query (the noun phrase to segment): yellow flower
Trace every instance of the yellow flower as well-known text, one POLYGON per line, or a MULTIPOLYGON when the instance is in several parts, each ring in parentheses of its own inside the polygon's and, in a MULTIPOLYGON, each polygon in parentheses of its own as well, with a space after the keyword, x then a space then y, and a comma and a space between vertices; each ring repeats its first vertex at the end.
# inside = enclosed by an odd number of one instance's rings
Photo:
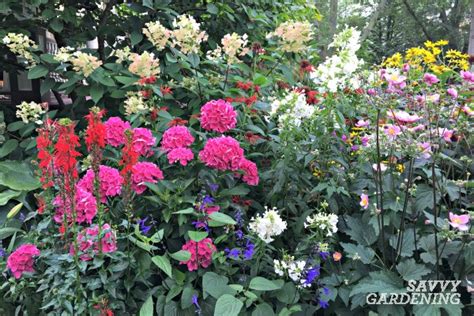
POLYGON ((396 167, 396 168, 401 174, 404 170, 404 165, 400 163, 401 164, 397 164, 396 167))

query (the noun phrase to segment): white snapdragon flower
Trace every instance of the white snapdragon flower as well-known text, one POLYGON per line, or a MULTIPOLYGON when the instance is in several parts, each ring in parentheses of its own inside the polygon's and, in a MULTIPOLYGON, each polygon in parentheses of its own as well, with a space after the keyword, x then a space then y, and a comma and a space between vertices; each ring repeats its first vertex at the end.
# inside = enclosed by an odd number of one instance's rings
POLYGON ((264 242, 269 243, 273 241, 273 237, 280 235, 287 227, 287 222, 283 221, 278 212, 276 208, 268 209, 268 207, 265 207, 266 211, 261 215, 251 219, 251 222, 249 227, 251 231, 257 234, 259 238, 263 240, 264 242))

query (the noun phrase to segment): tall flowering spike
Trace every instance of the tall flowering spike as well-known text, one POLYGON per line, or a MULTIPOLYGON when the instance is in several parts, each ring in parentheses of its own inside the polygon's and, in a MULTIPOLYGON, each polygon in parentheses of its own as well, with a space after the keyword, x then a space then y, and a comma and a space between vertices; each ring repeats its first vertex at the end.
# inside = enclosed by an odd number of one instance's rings
POLYGON ((104 148, 106 144, 106 125, 101 121, 105 111, 100 109, 96 107, 93 107, 88 115, 85 116, 88 122, 88 126, 85 133, 85 140, 88 151, 91 152, 95 151, 95 150, 104 148))
POLYGON ((122 166, 121 175, 125 178, 131 174, 133 166, 138 162, 139 154, 135 151, 135 147, 133 144, 133 131, 129 130, 125 130, 125 145, 122 150, 122 158, 119 164, 122 166))
POLYGON ((53 152, 54 150, 53 141, 55 134, 54 126, 51 120, 48 119, 44 127, 38 130, 38 135, 36 139, 37 143, 38 155, 39 163, 39 167, 41 171, 41 175, 40 180, 44 189, 48 188, 53 186, 53 158, 54 160, 53 152))
POLYGON ((66 190, 72 189, 71 182, 78 178, 77 163, 77 157, 82 155, 75 149, 80 146, 80 145, 78 136, 74 132, 74 123, 68 119, 61 119, 58 124, 57 129, 58 136, 56 144, 54 146, 54 159, 53 157, 54 168, 60 175, 64 177, 64 183, 66 190))

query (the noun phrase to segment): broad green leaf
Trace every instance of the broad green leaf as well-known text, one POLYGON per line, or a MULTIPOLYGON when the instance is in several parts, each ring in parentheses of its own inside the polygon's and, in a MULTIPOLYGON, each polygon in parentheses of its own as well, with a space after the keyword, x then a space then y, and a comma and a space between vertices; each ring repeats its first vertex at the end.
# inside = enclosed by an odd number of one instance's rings
POLYGON ((152 296, 150 295, 140 309, 140 316, 152 316, 154 315, 154 311, 153 300, 152 296))
POLYGON ((3 227, 5 228, 0 228, 0 240, 2 240, 8 237, 9 237, 15 233, 23 233, 24 231, 18 228, 10 227, 3 227))
POLYGON ((35 190, 40 187, 40 183, 38 179, 34 176, 32 171, 30 167, 26 162, 12 161, 0 161, 0 184, 14 190, 27 191, 35 190))
POLYGON ((236 223, 236 221, 229 216, 223 213, 219 212, 215 212, 211 214, 208 217, 215 221, 226 224, 231 225, 235 225, 236 223))
POLYGON ((247 195, 250 191, 246 186, 240 185, 235 187, 234 188, 222 190, 220 193, 221 196, 229 196, 238 195, 240 196, 247 195))
POLYGON ((208 234, 207 232, 193 231, 188 231, 188 236, 194 241, 198 242, 204 239, 208 236, 208 234))
POLYGON ((271 291, 280 289, 283 285, 279 285, 272 281, 262 277, 254 277, 250 282, 249 288, 254 290, 263 291, 271 291))
POLYGON ((208 3, 207 6, 207 11, 212 14, 217 14, 219 10, 218 9, 216 5, 212 3, 208 3))
POLYGON ((258 304, 255 309, 252 313, 252 316, 271 316, 275 315, 275 314, 272 308, 269 304, 265 303, 261 303, 263 304, 258 304))
POLYGON ((43 65, 37 65, 29 70, 28 75, 28 79, 37 79, 45 76, 49 72, 48 68, 43 65))
POLYGON ((18 144, 18 140, 14 139, 8 139, 0 148, 0 158, 2 158, 6 156, 12 152, 17 148, 18 144))
POLYGON ((235 295, 236 291, 227 285, 229 279, 227 277, 219 275, 213 272, 206 272, 202 279, 203 294, 205 299, 209 294, 216 299, 220 297, 220 296, 224 294, 228 294, 235 295))
POLYGON ((182 261, 183 262, 188 261, 191 257, 191 253, 188 251, 184 250, 180 250, 180 251, 173 253, 168 254, 174 259, 178 261, 182 261))
POLYGON ((190 207, 188 208, 174 212, 172 213, 175 214, 190 214, 194 213, 194 208, 190 207))
POLYGON ((243 305, 243 304, 240 300, 229 294, 224 294, 217 300, 215 309, 214 314, 214 316, 238 316, 241 309, 242 309, 243 305))
POLYGON ((416 263, 415 259, 411 258, 399 263, 396 267, 398 272, 399 272, 403 279, 407 281, 410 280, 420 280, 422 276, 429 274, 432 271, 425 266, 426 265, 416 263))
POLYGON ((104 93, 104 87, 101 85, 96 84, 91 86, 90 93, 91 97, 95 104, 99 103, 98 102, 102 97, 104 93))
POLYGON ((368 276, 359 281, 352 289, 350 295, 351 297, 360 294, 370 293, 374 292, 379 293, 401 293, 406 292, 406 288, 403 287, 403 281, 395 273, 388 271, 377 271, 371 272, 368 276))
POLYGON ((21 195, 21 191, 16 191, 8 189, 2 192, 0 192, 0 206, 6 205, 8 202, 8 201, 21 195))
POLYGON ((172 268, 171 264, 169 260, 166 256, 155 256, 153 257, 152 258, 152 262, 154 263, 171 278, 173 277, 172 272, 172 268))
POLYGON ((343 247, 344 251, 348 253, 349 258, 361 260, 362 263, 366 264, 370 264, 373 260, 375 253, 371 248, 360 245, 356 245, 351 243, 341 243, 342 248, 343 247))

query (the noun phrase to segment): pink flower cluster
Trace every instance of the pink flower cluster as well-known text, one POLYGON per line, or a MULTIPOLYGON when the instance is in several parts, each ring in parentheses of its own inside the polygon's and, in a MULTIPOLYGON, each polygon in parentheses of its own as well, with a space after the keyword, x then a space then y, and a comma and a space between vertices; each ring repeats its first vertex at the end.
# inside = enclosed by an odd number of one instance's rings
POLYGON ((138 194, 142 194, 146 190, 147 186, 146 187, 145 182, 151 183, 155 183, 159 180, 164 179, 163 174, 160 168, 153 163, 147 162, 137 162, 132 168, 132 187, 134 191, 138 194))
POLYGON ((138 153, 139 155, 147 157, 151 156, 153 153, 150 147, 154 146, 156 139, 152 134, 151 130, 144 128, 134 128, 133 131, 133 135, 132 142, 134 151, 138 153))
POLYGON ((474 73, 473 73, 469 71, 461 71, 460 74, 463 80, 469 83, 474 83, 474 73))
POLYGON ((24 244, 19 247, 9 256, 7 261, 7 265, 10 270, 15 278, 18 279, 22 276, 23 273, 28 272, 35 272, 33 267, 34 261, 33 257, 40 255, 40 252, 36 246, 32 244, 24 244))
POLYGON ((190 272, 196 270, 200 267, 207 268, 211 264, 212 260, 212 254, 217 250, 211 238, 206 238, 198 242, 190 240, 184 245, 183 245, 182 249, 191 252, 191 258, 187 261, 180 262, 180 264, 186 264, 190 272))
MULTIPOLYGON (((92 258, 89 252, 93 252, 94 254, 99 253, 99 244, 98 237, 99 231, 99 227, 100 226, 96 225, 85 229, 77 235, 78 248, 80 252, 80 259, 84 261, 91 260, 92 258)), ((117 250, 115 232, 111 228, 109 224, 102 224, 102 232, 103 236, 101 240, 102 253, 109 253, 113 252, 117 250)), ((73 255, 75 254, 74 247, 72 244, 70 247, 70 254, 73 255)))
POLYGON ((185 126, 174 126, 165 131, 162 138, 161 143, 162 148, 166 151, 169 163, 172 164, 179 161, 181 165, 186 166, 188 162, 192 160, 194 157, 192 150, 188 148, 194 141, 194 138, 189 131, 185 126))
MULTIPOLYGON (((114 168, 103 165, 102 164, 99 168, 100 194, 101 198, 101 202, 106 203, 106 197, 110 197, 120 195, 122 189, 122 185, 124 181, 118 170, 114 168)), ((92 193, 94 192, 94 173, 92 169, 89 169, 83 177, 78 183, 78 186, 92 193)))
POLYGON ((218 100, 212 100, 206 103, 201 109, 200 120, 202 128, 208 131, 213 131, 223 133, 231 129, 235 128, 237 121, 237 114, 230 103, 224 100, 220 99, 218 100))
MULTIPOLYGON (((75 195, 76 219, 77 223, 82 223, 86 222, 90 224, 95 216, 97 212, 97 204, 96 199, 93 194, 86 189, 80 186, 76 186, 75 195)), ((73 218, 71 212, 70 206, 71 202, 67 196, 64 201, 61 196, 57 195, 53 201, 53 205, 57 209, 53 218, 57 223, 63 223, 65 214, 66 214, 68 222, 71 222, 73 218)))
POLYGON ((125 142, 125 130, 132 128, 129 123, 124 121, 118 117, 111 117, 105 122, 106 132, 106 140, 107 144, 112 145, 110 146, 117 147, 123 145, 125 142))
POLYGON ((439 80, 437 76, 429 73, 425 73, 423 77, 424 82, 429 86, 430 86, 439 82, 439 80))
POLYGON ((209 139, 206 143, 203 149, 199 154, 200 160, 204 162, 206 166, 218 169, 219 170, 228 170, 235 171, 239 170, 243 171, 243 180, 250 185, 257 185, 259 181, 258 172, 256 164, 248 160, 244 156, 244 152, 238 141, 231 137, 227 136, 223 136, 215 138, 209 139))

